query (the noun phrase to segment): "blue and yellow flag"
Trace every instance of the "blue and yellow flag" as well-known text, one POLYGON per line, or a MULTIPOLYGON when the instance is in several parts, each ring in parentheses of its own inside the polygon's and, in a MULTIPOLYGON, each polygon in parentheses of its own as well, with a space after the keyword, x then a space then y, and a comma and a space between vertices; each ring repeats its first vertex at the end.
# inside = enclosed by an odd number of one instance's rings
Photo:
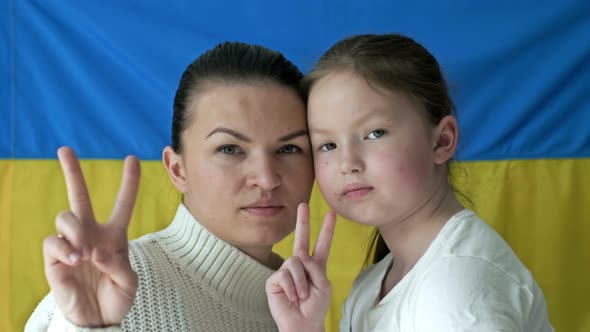
MULTIPOLYGON (((533 274, 546 295, 551 320, 557 331, 590 331, 590 75, 590 1, 417 2, 404 4, 392 1, 278 1, 170 2, 148 1, 106 2, 20 1, 0 0, 0 331, 20 331, 35 306, 49 290, 43 273, 42 239, 54 230, 54 217, 68 206, 63 177, 55 155, 59 145, 71 145, 79 154, 98 218, 107 219, 118 189, 124 155, 133 154, 143 160, 141 187, 129 234, 131 239, 162 228, 169 224, 180 198, 169 182, 160 161, 162 148, 169 144, 173 98, 181 73, 194 58, 221 41, 234 40, 255 43, 280 50, 306 72, 331 44, 350 34, 396 32, 415 38, 437 57, 444 69, 458 109, 461 135, 458 159, 462 161, 456 185, 473 203, 473 208, 502 235, 533 274)), ((327 321, 328 330, 337 331, 341 305, 365 257, 370 229, 342 220, 338 226, 328 269, 335 294, 327 321)), ((315 189, 312 202, 313 232, 317 235, 321 218, 328 209, 315 189)), ((290 255, 292 237, 276 246, 281 255, 290 255)))

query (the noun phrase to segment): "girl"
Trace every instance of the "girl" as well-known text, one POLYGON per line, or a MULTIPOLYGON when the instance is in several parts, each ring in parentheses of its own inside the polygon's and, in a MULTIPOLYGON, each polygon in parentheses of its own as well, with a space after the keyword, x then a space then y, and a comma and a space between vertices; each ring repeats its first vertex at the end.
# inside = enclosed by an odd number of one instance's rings
POLYGON ((172 145, 163 150, 163 163, 173 184, 184 196, 175 216, 168 228, 127 243, 127 231, 139 183, 139 162, 133 156, 126 160, 122 185, 109 223, 98 224, 95 220, 87 190, 76 156, 70 148, 59 149, 58 154, 65 175, 71 210, 60 214, 56 221, 57 235, 47 237, 44 243, 45 272, 52 292, 37 308, 26 326, 26 331, 87 331, 87 327, 98 329, 137 331, 275 331, 277 327, 271 315, 264 290, 264 281, 282 264, 282 259, 272 252, 272 246, 294 230, 297 204, 309 200, 313 179, 312 159, 307 131, 305 108, 306 95, 300 88, 301 72, 280 53, 262 47, 240 43, 223 43, 201 55, 184 71, 175 98, 172 125, 172 145))
MULTIPOLYGON (((376 262, 357 277, 342 311, 341 331, 528 331, 552 331, 543 294, 530 273, 503 239, 473 212, 462 207, 456 198, 449 180, 449 167, 457 145, 459 134, 453 105, 438 63, 427 50, 410 38, 392 34, 388 35, 362 35, 340 41, 327 51, 305 80, 309 89, 308 122, 314 155, 315 173, 321 191, 329 206, 347 219, 376 227, 378 231, 376 262)), ((330 288, 324 271, 333 227, 333 216, 328 216, 313 254, 308 256, 308 217, 304 207, 298 221, 294 254, 267 282, 267 291, 273 314, 281 330, 321 330, 329 302, 330 288)))

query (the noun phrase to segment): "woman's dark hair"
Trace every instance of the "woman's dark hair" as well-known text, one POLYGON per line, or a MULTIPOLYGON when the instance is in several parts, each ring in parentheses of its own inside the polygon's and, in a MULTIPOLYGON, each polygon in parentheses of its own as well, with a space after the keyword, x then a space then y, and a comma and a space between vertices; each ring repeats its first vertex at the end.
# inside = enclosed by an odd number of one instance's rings
POLYGON ((212 82, 218 82, 226 84, 247 83, 274 83, 294 90, 301 98, 304 104, 307 102, 307 95, 301 87, 301 80, 303 76, 299 69, 281 53, 261 46, 237 42, 224 42, 205 52, 189 65, 182 75, 174 100, 172 126, 172 148, 177 154, 183 151, 182 133, 192 124, 193 115, 190 111, 192 105, 206 84, 212 82))
MULTIPOLYGON (((336 72, 348 71, 364 79, 369 85, 382 91, 399 92, 406 94, 419 105, 425 118, 435 127, 446 115, 455 115, 456 111, 438 62, 430 52, 411 38, 397 34, 368 34, 349 37, 338 42, 329 49, 320 59, 316 66, 302 81, 307 92, 321 79, 336 72)), ((373 234, 365 263, 374 263, 384 258, 388 254, 389 250, 379 232, 375 230, 373 234)), ((452 178, 452 170, 449 164, 449 178, 452 178)))

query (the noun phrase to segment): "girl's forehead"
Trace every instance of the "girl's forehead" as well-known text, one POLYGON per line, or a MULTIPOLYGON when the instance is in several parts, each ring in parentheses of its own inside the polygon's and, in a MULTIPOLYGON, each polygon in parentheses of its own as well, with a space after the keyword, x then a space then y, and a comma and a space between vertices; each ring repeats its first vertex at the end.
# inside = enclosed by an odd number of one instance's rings
POLYGON ((393 86, 389 87, 380 82, 376 82, 349 71, 337 72, 323 77, 314 84, 310 92, 309 105, 311 111, 320 110, 326 107, 341 105, 353 107, 361 107, 382 105, 378 108, 390 108, 394 109, 400 107, 409 108, 423 115, 427 113, 423 100, 408 91, 402 87, 393 86))

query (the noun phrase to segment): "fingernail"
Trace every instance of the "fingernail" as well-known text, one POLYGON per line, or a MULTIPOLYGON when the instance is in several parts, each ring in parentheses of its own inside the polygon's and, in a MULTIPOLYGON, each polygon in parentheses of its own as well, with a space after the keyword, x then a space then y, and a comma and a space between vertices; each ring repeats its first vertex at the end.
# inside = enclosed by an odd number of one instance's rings
POLYGON ((74 253, 70 253, 68 257, 72 264, 73 263, 77 263, 79 261, 80 257, 80 255, 76 252, 72 252, 74 253))
POLYGON ((299 298, 304 300, 305 299, 307 298, 307 292, 303 291, 301 291, 299 295, 299 298))

